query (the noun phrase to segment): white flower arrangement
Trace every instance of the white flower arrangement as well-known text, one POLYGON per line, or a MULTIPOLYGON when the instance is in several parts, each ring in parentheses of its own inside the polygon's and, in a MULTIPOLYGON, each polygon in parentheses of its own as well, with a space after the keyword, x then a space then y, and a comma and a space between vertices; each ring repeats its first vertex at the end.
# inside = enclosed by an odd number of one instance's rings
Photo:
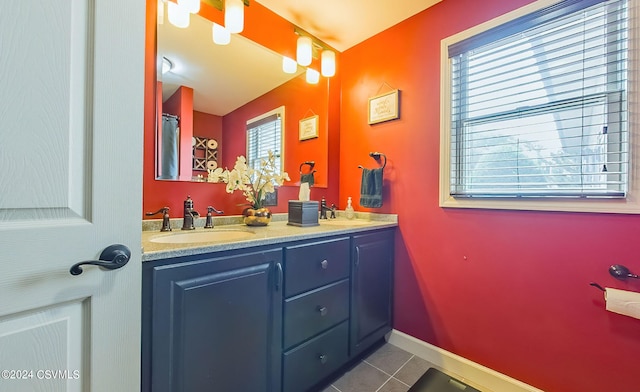
POLYGON ((217 168, 214 170, 208 170, 208 182, 222 182, 226 183, 226 193, 232 193, 237 190, 241 190, 249 204, 255 209, 262 208, 264 200, 267 194, 274 192, 276 185, 282 185, 285 181, 291 180, 286 172, 278 172, 275 162, 275 157, 273 153, 269 151, 267 160, 262 158, 259 169, 254 169, 248 166, 245 156, 238 156, 233 169, 232 170, 217 168))

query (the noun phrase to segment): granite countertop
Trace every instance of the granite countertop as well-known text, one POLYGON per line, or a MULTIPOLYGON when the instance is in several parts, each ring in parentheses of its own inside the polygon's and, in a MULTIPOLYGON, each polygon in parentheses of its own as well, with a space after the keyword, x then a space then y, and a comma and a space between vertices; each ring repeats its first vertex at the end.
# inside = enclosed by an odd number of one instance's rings
POLYGON ((396 214, 382 214, 357 212, 354 220, 345 219, 343 211, 338 211, 336 219, 320 220, 318 226, 300 227, 287 225, 287 214, 274 214, 271 222, 268 226, 252 227, 242 224, 242 217, 234 216, 214 217, 214 229, 203 229, 204 219, 200 217, 196 222, 196 230, 190 231, 180 231, 181 219, 171 219, 172 232, 160 232, 161 220, 144 220, 142 226, 142 262, 175 257, 193 255, 221 251, 239 249, 256 246, 269 245, 290 241, 318 238, 342 234, 348 234, 380 228, 393 227, 397 226, 398 219, 396 214), (152 241, 168 236, 192 233, 217 232, 216 231, 236 232, 240 238, 206 242, 162 243, 152 241), (244 232, 252 234, 243 235, 244 232))

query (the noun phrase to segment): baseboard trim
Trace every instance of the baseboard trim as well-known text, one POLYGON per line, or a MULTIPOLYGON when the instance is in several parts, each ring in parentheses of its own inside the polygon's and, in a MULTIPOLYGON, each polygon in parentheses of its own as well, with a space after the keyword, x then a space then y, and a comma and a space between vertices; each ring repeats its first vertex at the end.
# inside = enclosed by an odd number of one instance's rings
POLYGON ((543 391, 520 381, 481 365, 455 354, 394 329, 387 336, 388 343, 398 347, 431 363, 446 373, 485 392, 543 392, 543 391))

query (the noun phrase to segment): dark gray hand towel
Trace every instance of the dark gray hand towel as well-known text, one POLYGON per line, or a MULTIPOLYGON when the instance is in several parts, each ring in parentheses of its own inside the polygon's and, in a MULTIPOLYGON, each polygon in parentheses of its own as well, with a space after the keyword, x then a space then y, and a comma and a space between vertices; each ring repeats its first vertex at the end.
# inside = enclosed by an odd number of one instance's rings
POLYGON ((312 172, 305 174, 301 174, 301 183, 309 183, 309 185, 310 187, 314 185, 314 175, 315 171, 312 171, 312 172))
POLYGON ((363 168, 362 171, 360 205, 364 207, 375 208, 380 208, 382 205, 383 170, 383 168, 371 169, 363 168))

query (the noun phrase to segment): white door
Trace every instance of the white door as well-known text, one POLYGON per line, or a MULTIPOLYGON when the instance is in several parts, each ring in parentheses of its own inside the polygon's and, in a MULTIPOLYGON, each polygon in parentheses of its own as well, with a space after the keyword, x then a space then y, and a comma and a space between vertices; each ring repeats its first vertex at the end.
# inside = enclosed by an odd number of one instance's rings
POLYGON ((143 112, 145 2, 125 0, 89 0, 15 1, 1 0, 0 5, 0 391, 139 391, 141 258, 140 254, 143 112), (120 269, 110 271, 87 265, 82 274, 73 277, 68 271, 74 263, 98 258, 103 249, 112 244, 124 244, 132 251, 130 262, 120 269))

